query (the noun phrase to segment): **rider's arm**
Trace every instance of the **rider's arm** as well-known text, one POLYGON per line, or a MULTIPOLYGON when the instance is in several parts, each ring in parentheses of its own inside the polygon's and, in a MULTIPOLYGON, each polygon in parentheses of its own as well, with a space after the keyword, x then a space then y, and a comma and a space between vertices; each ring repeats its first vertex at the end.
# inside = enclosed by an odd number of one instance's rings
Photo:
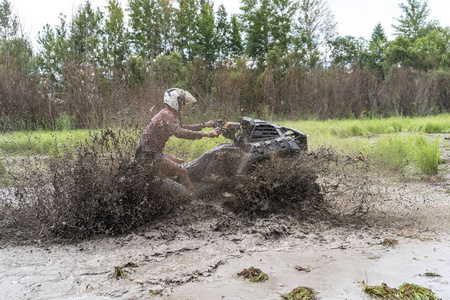
POLYGON ((182 128, 195 131, 200 131, 204 128, 211 127, 209 128, 213 128, 214 126, 214 122, 212 121, 208 121, 208 122, 200 124, 192 125, 183 125, 182 128))
POLYGON ((204 128, 205 128, 204 124, 196 124, 194 125, 182 125, 182 128, 185 129, 193 131, 200 131, 204 128))
POLYGON ((172 134, 178 138, 189 139, 201 139, 201 138, 206 136, 204 132, 191 130, 180 126, 179 122, 175 121, 173 122, 168 123, 168 125, 172 134))

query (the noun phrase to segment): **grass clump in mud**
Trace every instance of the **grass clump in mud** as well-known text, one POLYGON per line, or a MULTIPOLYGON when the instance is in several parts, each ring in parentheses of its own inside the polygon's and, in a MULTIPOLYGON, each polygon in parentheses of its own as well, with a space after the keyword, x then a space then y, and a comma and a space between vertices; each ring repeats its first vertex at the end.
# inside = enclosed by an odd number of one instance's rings
POLYGON ((282 298, 286 300, 315 300, 317 299, 316 294, 317 296, 317 292, 316 292, 310 288, 306 287, 297 287, 289 293, 284 295, 282 295, 282 298))
POLYGON ((267 274, 263 272, 258 268, 250 267, 252 268, 249 268, 245 269, 237 274, 238 276, 242 276, 252 282, 264 282, 268 280, 269 278, 267 274))
POLYGON ((423 276, 432 277, 440 277, 442 276, 434 272, 427 272, 423 274, 425 275, 423 276))
POLYGON ((309 267, 304 268, 306 267, 296 266, 294 267, 297 271, 309 273, 311 270, 309 267))
POLYGON ((387 238, 383 240, 382 245, 386 247, 394 247, 398 244, 398 240, 394 239, 391 239, 387 238))
POLYGON ((120 279, 124 279, 128 278, 128 274, 132 274, 131 270, 134 271, 134 267, 135 268, 139 266, 134 263, 130 262, 128 263, 127 263, 122 266, 118 266, 114 267, 114 271, 113 273, 109 275, 109 278, 118 280, 120 279))
POLYGON ((406 283, 399 287, 398 289, 389 287, 389 286, 383 282, 381 286, 370 286, 364 283, 364 292, 368 295, 372 297, 377 299, 402 300, 417 300, 415 299, 424 300, 439 300, 430 289, 425 288, 414 284, 410 284, 406 283))
POLYGON ((0 234, 0 238, 21 235, 21 239, 49 239, 60 238, 72 240, 84 239, 96 234, 107 234, 114 235, 126 233, 143 224, 149 223, 172 209, 174 205, 183 202, 183 195, 177 195, 175 191, 165 187, 151 166, 138 165, 134 161, 134 152, 138 135, 122 130, 104 130, 87 139, 75 154, 65 153, 51 157, 29 156, 17 160, 15 168, 12 172, 13 182, 7 189, 2 191, 6 196, 0 198, 0 226, 3 230, 0 234))

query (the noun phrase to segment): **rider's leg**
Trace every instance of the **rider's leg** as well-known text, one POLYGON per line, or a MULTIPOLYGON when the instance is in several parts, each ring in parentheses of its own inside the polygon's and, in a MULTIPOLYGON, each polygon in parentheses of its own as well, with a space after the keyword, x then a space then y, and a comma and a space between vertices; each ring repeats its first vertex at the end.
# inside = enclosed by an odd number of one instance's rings
POLYGON ((165 157, 160 166, 159 165, 160 172, 167 176, 177 176, 179 179, 180 183, 190 190, 190 191, 195 192, 195 188, 190 179, 186 169, 181 166, 182 165, 175 162, 171 159, 165 156, 165 157))
POLYGON ((184 162, 185 161, 175 156, 165 153, 164 152, 164 156, 165 158, 170 160, 178 164, 183 164, 184 162))

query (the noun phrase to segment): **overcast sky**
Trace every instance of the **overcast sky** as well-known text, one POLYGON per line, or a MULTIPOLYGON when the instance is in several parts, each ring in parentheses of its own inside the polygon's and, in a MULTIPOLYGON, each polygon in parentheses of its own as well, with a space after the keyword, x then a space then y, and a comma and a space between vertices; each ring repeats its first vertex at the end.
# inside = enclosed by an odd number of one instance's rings
MULTIPOLYGON (((398 6, 399 3, 407 1, 379 0, 328 0, 329 6, 338 24, 338 32, 341 37, 347 35, 369 39, 374 28, 380 21, 386 33, 391 39, 394 31, 391 25, 397 23, 394 18, 400 17, 401 12, 398 6)), ((68 20, 71 20, 71 16, 76 10, 79 5, 85 2, 85 0, 10 0, 13 7, 13 12, 18 15, 23 26, 26 34, 32 38, 35 44, 38 32, 40 32, 45 24, 49 23, 52 27, 59 23, 58 15, 62 12, 68 16, 68 20)), ((429 7, 431 11, 430 19, 434 19, 439 20, 442 26, 450 26, 450 19, 448 15, 450 11, 450 0, 428 0, 429 7)), ((232 13, 239 13, 240 0, 214 0, 215 10, 221 4, 225 5, 227 12, 232 13)), ((91 0, 92 6, 104 8, 107 4, 108 0, 91 0)), ((120 0, 121 4, 124 9, 128 0, 120 0)))

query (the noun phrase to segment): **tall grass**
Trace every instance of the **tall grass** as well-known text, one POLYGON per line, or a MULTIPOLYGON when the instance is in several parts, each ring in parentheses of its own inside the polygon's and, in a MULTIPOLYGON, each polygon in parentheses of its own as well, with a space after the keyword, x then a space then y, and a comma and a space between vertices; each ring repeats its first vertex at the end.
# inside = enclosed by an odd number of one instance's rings
POLYGON ((385 136, 381 137, 376 141, 371 153, 374 160, 392 170, 397 171, 403 170, 408 166, 413 166, 419 169, 421 173, 426 174, 433 175, 437 173, 439 160, 441 152, 438 144, 438 140, 428 140, 424 137, 419 135, 393 135, 391 136, 385 136))
POLYGON ((286 121, 279 123, 286 126, 298 128, 309 135, 329 135, 343 138, 348 137, 362 136, 382 134, 399 133, 450 133, 450 113, 435 116, 410 118, 411 117, 394 117, 382 119, 375 118, 373 119, 358 119, 338 120, 316 121, 286 121))
MULTIPOLYGON (((424 174, 436 174, 440 155, 438 141, 429 139, 421 135, 425 133, 450 132, 450 114, 444 114, 432 117, 349 120, 307 121, 282 121, 280 125, 296 128, 308 134, 308 141, 309 149, 313 151, 318 148, 330 146, 348 156, 355 156, 361 153, 366 156, 371 157, 372 161, 380 164, 384 167, 394 171, 402 171, 408 166, 412 166, 424 174), (387 136, 378 136, 382 134, 390 134, 387 136)), ((6 156, 17 155, 51 155, 75 151, 82 143, 89 142, 93 132, 85 130, 75 130, 73 131, 51 131, 17 132, 0 135, 0 155, 6 156)), ((192 160, 221 143, 228 142, 225 138, 204 138, 200 140, 184 140, 173 137, 167 143, 165 151, 171 154, 182 158, 186 161, 192 160)), ((140 130, 135 128, 125 130, 137 140, 140 130)))
POLYGON ((24 131, 8 133, 0 135, 0 154, 5 156, 20 155, 53 155, 58 153, 76 150, 81 144, 83 142, 90 138, 91 131, 83 130, 75 130, 73 131, 24 131))

